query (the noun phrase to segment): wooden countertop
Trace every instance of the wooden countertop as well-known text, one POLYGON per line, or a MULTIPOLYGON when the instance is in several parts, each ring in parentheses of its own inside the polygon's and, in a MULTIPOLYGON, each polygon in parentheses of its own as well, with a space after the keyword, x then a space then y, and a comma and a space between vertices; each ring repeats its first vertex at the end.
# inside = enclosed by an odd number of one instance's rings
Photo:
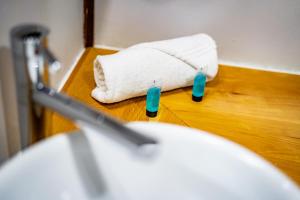
MULTIPOLYGON (((279 168, 288 175, 300 185, 300 76, 287 74, 262 71, 224 66, 220 66, 219 72, 215 80, 207 84, 204 100, 200 103, 191 102, 191 89, 190 87, 167 92, 162 94, 160 108, 158 117, 150 120, 145 114, 145 97, 140 97, 113 104, 102 104, 93 99, 90 95, 91 90, 95 87, 93 75, 93 61, 97 54, 110 54, 115 52, 113 51, 100 49, 90 48, 84 54, 78 63, 70 78, 63 88, 63 92, 95 108, 110 114, 124 121, 134 121, 138 120, 167 122, 197 128, 225 137, 250 149, 265 158, 279 168)), ((58 115, 54 114, 51 119, 52 123, 48 136, 67 131, 73 130, 76 128, 72 123, 58 115)))

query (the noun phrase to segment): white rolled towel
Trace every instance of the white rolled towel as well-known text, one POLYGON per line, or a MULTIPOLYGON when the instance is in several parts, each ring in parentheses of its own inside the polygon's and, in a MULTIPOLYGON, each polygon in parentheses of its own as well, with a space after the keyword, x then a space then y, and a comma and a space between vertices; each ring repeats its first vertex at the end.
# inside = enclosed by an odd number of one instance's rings
POLYGON ((196 35, 161 41, 138 44, 111 55, 97 56, 94 62, 94 76, 97 87, 92 92, 92 97, 101 102, 106 103, 112 103, 117 102, 134 97, 145 95, 148 89, 152 86, 154 81, 159 81, 162 91, 166 91, 178 88, 192 85, 195 74, 201 70, 207 77, 208 82, 216 76, 218 69, 218 63, 216 45, 212 38, 205 34, 198 34, 196 35))

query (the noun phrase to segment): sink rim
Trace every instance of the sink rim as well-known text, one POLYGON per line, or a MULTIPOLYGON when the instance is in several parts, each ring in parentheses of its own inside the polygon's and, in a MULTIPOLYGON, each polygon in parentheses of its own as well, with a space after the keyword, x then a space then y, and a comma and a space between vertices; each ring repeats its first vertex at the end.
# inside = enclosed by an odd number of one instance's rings
MULTIPOLYGON (((192 130, 197 130, 195 131, 202 134, 186 134, 185 137, 186 138, 206 140, 213 143, 221 148, 225 149, 227 153, 231 154, 240 159, 251 163, 256 165, 255 167, 261 168, 269 174, 276 177, 275 178, 286 186, 289 190, 293 190, 298 191, 300 196, 300 191, 296 183, 269 162, 264 159, 260 156, 240 145, 220 136, 203 131, 196 129, 189 128, 176 125, 172 124, 152 122, 132 122, 127 125, 133 128, 141 129, 146 126, 150 127, 153 126, 161 125, 164 127, 171 127, 184 130, 190 129, 192 133, 192 130)), ((33 154, 39 154, 44 151, 52 144, 64 142, 68 134, 59 134, 54 136, 40 142, 34 145, 22 152, 13 157, 12 159, 0 167, 0 179, 6 171, 13 171, 12 167, 13 168, 18 168, 19 164, 25 159, 29 159, 35 155, 33 154)), ((81 131, 71 133, 74 134, 80 134, 81 131)), ((166 135, 170 134, 177 135, 174 133, 167 133, 166 135)))

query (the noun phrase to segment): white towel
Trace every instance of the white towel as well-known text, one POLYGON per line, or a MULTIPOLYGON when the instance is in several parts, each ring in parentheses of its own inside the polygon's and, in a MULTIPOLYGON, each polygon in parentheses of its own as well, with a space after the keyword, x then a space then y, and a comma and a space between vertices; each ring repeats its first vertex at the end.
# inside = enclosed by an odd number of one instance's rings
POLYGON ((162 91, 166 91, 178 88, 192 85, 195 74, 200 70, 207 75, 207 81, 211 80, 216 76, 218 68, 218 64, 216 48, 216 44, 212 38, 205 34, 198 34, 190 36, 161 41, 138 44, 126 49, 122 50, 115 54, 102 56, 98 55, 94 62, 94 76, 97 87, 92 92, 92 97, 101 102, 106 103, 112 103, 117 102, 134 97, 145 95, 148 88, 152 86, 154 81, 159 81, 162 91))

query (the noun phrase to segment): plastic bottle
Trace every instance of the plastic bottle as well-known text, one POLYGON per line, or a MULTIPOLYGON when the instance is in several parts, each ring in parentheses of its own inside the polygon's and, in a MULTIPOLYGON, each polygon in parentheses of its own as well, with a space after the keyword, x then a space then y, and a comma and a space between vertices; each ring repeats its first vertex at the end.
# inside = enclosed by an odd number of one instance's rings
POLYGON ((202 72, 198 72, 195 77, 194 80, 194 82, 192 92, 192 100, 198 102, 202 101, 204 94, 205 87, 206 83, 206 75, 202 72))
POLYGON ((160 99, 161 89, 156 81, 154 81, 153 84, 154 85, 150 87, 147 92, 146 103, 146 115, 149 117, 156 117, 158 112, 159 107, 159 103, 160 99))

